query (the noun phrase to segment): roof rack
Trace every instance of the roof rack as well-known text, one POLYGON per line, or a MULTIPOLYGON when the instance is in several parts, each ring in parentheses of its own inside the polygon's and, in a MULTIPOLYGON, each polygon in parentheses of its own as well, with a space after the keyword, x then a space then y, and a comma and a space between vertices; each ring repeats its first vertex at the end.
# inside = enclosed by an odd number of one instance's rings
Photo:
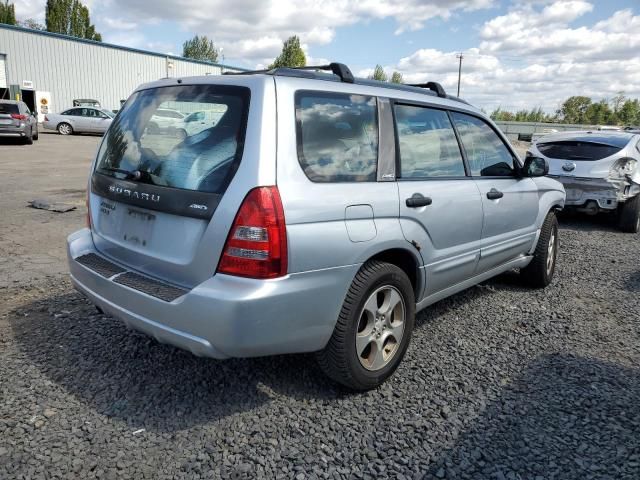
POLYGON ((296 67, 279 67, 271 69, 237 72, 224 72, 223 75, 240 75, 263 74, 268 74, 277 75, 292 70, 309 70, 307 71, 319 70, 330 71, 339 77, 342 82, 349 83, 354 83, 355 79, 350 69, 345 64, 334 62, 327 65, 296 67))
POLYGON ((436 93, 439 97, 443 98, 447 98, 447 94, 441 84, 437 82, 430 81, 430 82, 418 84, 407 84, 409 86, 428 89, 436 93))
POLYGON ((327 65, 298 67, 281 67, 270 69, 237 72, 229 71, 222 73, 225 75, 241 75, 264 74, 279 76, 284 76, 310 78, 333 81, 338 81, 385 88, 415 92, 419 89, 428 90, 425 94, 433 95, 462 103, 469 104, 464 100, 457 97, 448 95, 440 83, 432 81, 418 84, 397 84, 384 82, 370 79, 354 78, 352 72, 345 64, 333 62, 327 65), (313 71, 328 71, 335 75, 330 75, 318 73, 313 73, 313 71))

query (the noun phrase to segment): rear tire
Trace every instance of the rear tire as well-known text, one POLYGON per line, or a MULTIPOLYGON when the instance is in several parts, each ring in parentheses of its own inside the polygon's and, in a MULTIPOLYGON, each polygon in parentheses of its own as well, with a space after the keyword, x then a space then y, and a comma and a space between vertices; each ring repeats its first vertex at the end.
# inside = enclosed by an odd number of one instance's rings
POLYGON ((347 293, 332 336, 325 348, 316 355, 319 366, 331 379, 351 389, 361 391, 376 388, 392 375, 404 357, 409 344, 415 320, 415 299, 412 285, 406 273, 395 265, 378 261, 371 261, 364 264, 358 272, 347 293))
POLYGON ((32 137, 34 141, 38 141, 39 137, 39 132, 37 126, 36 127, 35 134, 32 136, 34 137, 32 137))
POLYGON ((32 145, 33 143, 33 129, 30 129, 30 131, 28 135, 24 137, 24 144, 28 145, 32 145))
POLYGON ((550 211, 545 219, 532 260, 528 266, 519 271, 524 281, 530 286, 536 288, 543 288, 549 285, 552 281, 556 266, 558 247, 558 222, 554 211, 550 211))
POLYGON ((57 131, 62 135, 72 135, 73 133, 73 129, 71 125, 67 123, 63 122, 64 123, 60 123, 57 127, 57 131))
POLYGON ((640 230, 640 193, 634 197, 628 200, 623 204, 619 214, 619 227, 623 232, 632 233, 638 233, 640 230))

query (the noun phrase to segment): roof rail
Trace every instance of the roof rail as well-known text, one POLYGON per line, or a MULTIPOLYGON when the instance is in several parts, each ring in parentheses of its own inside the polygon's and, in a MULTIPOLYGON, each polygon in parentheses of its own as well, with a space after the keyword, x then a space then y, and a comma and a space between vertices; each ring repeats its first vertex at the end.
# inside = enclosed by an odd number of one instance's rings
POLYGON ((439 97, 443 98, 447 98, 447 94, 441 84, 437 82, 430 81, 430 82, 418 84, 409 84, 409 86, 428 89, 436 93, 439 97))
POLYGON ((266 69, 250 71, 236 72, 224 72, 223 75, 240 75, 263 74, 269 74, 276 75, 292 70, 319 70, 330 71, 339 77, 342 82, 349 83, 354 83, 355 80, 353 75, 349 68, 344 64, 335 62, 333 62, 327 65, 295 67, 279 67, 271 69, 266 69))
POLYGON ((448 96, 440 83, 431 81, 426 83, 414 84, 400 84, 388 83, 371 79, 355 78, 350 70, 345 64, 334 62, 327 65, 298 67, 281 67, 270 69, 237 72, 229 71, 223 73, 223 75, 241 75, 264 74, 270 75, 321 79, 322 80, 339 81, 349 83, 399 90, 410 91, 416 93, 418 89, 429 90, 422 93, 436 96, 443 98, 468 104, 465 100, 454 96, 448 96), (312 71, 329 71, 335 75, 330 75, 322 73, 315 73, 312 71))

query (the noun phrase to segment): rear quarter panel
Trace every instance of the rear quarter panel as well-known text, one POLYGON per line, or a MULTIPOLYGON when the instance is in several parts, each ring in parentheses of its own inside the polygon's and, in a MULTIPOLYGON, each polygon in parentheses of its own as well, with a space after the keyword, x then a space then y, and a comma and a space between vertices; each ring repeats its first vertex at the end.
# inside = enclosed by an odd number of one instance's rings
POLYGON ((380 93, 364 85, 346 85, 327 81, 311 82, 300 79, 275 77, 278 102, 278 139, 277 180, 285 213, 289 247, 289 273, 300 272, 360 264, 385 249, 402 248, 408 251, 415 250, 403 237, 399 222, 399 206, 397 182, 317 183, 308 179, 299 163, 296 143, 295 94, 296 90, 311 90, 376 96, 380 93))

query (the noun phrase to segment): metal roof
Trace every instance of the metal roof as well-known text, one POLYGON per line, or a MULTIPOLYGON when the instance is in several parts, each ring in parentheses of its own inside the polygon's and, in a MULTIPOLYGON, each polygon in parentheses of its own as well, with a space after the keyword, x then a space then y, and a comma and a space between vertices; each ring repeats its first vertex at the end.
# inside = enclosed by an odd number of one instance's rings
POLYGON ((210 62, 188 58, 180 56, 167 54, 113 44, 75 37, 67 35, 51 32, 31 29, 19 26, 3 24, 0 24, 0 29, 13 30, 32 34, 36 35, 52 37, 74 42, 87 44, 107 48, 125 51, 166 58, 207 65, 240 71, 246 71, 247 69, 224 64, 210 62))

